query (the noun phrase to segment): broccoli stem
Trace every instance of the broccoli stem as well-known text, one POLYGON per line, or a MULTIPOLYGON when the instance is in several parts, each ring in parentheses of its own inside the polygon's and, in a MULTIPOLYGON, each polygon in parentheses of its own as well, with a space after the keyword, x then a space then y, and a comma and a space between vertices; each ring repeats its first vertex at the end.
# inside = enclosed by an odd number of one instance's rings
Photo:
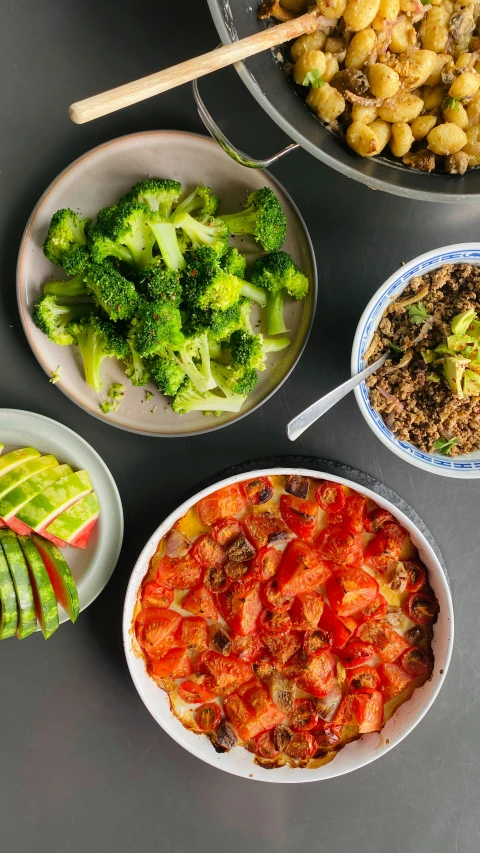
POLYGON ((265 353, 273 352, 277 352, 281 351, 290 345, 290 339, 285 336, 284 337, 271 339, 269 338, 263 338, 263 349, 265 353))
POLYGON ((173 271, 185 269, 186 264, 185 260, 178 243, 175 226, 171 223, 167 222, 151 222, 150 226, 156 240, 163 259, 168 269, 173 271))
POLYGON ((241 234, 245 233, 254 235, 258 217, 258 210, 253 204, 251 207, 238 213, 222 216, 223 221, 226 223, 229 229, 232 234, 241 234))
MULTIPOLYGON (((240 295, 244 297, 250 298, 258 303, 261 307, 265 308, 267 304, 267 296, 266 291, 240 278, 242 285, 240 295)), ((282 330, 286 332, 286 329, 282 330)))
POLYGON ((273 335, 282 334, 288 331, 285 324, 283 310, 285 291, 283 288, 273 293, 269 293, 267 299, 267 329, 269 335, 273 335))
POLYGON ((104 356, 104 352, 103 347, 99 343, 97 334, 87 334, 84 340, 79 343, 79 347, 83 360, 86 383, 97 392, 101 391, 102 383, 100 376, 100 366, 104 356))
POLYGON ((55 281, 47 282, 44 287, 44 295, 70 296, 79 296, 88 294, 88 290, 82 276, 78 275, 70 280, 64 281, 55 281))

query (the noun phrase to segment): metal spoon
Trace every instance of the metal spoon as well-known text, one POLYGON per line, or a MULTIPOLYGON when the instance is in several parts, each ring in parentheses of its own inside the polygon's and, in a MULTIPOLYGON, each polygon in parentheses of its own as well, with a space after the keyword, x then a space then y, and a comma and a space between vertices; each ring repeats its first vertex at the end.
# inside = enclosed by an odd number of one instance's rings
POLYGON ((288 438, 293 441, 300 437, 303 433, 308 428, 352 390, 371 375, 384 364, 390 354, 389 349, 377 361, 336 388, 322 397, 298 415, 288 424, 286 429, 288 438))

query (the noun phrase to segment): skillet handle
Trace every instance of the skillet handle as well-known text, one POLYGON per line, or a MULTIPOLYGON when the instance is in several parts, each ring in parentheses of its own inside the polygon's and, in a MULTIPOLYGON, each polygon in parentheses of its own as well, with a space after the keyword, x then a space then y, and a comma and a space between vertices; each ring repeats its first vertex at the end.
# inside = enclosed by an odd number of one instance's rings
POLYGON ((249 168, 260 169, 266 168, 277 161, 285 155, 300 147, 298 143, 292 143, 277 153, 265 159, 259 159, 251 158, 231 143, 218 126, 207 109, 200 95, 198 85, 198 81, 194 80, 192 84, 194 98, 199 115, 204 125, 211 135, 229 156, 238 163, 249 168))

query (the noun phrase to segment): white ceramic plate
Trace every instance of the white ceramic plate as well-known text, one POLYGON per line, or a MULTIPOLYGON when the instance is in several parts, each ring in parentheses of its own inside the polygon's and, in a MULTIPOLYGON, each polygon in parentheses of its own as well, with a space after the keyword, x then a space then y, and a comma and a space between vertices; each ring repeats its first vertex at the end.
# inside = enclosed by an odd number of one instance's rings
MULTIPOLYGON (((317 282, 313 248, 303 220, 293 202, 271 175, 264 171, 247 169, 231 160, 212 139, 194 134, 175 131, 149 131, 125 136, 99 146, 78 159, 60 174, 40 199, 27 224, 20 248, 17 271, 17 295, 20 314, 27 339, 37 359, 49 376, 61 364, 61 377, 56 387, 89 413, 118 427, 152 436, 170 436, 191 435, 212 430, 237 420, 252 411, 268 399, 286 379, 299 359, 308 338, 315 310, 317 282), (104 393, 96 394, 85 382, 79 357, 72 348, 54 345, 33 323, 32 310, 45 282, 52 278, 65 278, 63 271, 46 260, 41 248, 52 215, 58 208, 69 207, 93 218, 101 207, 115 203, 136 181, 146 176, 169 177, 180 181, 187 193, 199 184, 211 185, 222 200, 220 211, 230 212, 238 210, 249 192, 267 185, 279 196, 288 220, 288 230, 284 248, 307 275, 311 283, 310 292, 303 302, 286 301, 285 315, 292 343, 286 350, 269 356, 269 368, 260 374, 258 385, 249 396, 240 414, 227 413, 219 418, 196 412, 180 417, 174 413, 156 387, 135 388, 128 381, 119 363, 114 360, 105 361, 102 367, 104 393), (126 395, 118 412, 105 415, 99 408, 110 382, 123 382, 126 386, 126 395), (152 391, 154 398, 148 404, 145 399, 146 388, 152 391)), ((231 242, 247 252, 250 261, 260 253, 252 237, 237 238, 231 242)))
MULTIPOLYGON (((352 348, 351 369, 353 375, 363 370, 366 365, 363 356, 370 344, 377 328, 387 307, 398 298, 414 276, 421 275, 436 269, 445 264, 456 264, 467 263, 480 267, 480 242, 479 243, 457 244, 433 250, 415 258, 396 271, 377 291, 367 305, 358 324, 352 348)), ((366 383, 361 383, 354 391, 360 410, 368 425, 384 445, 405 461, 426 471, 444 476, 465 479, 480 478, 480 449, 472 453, 450 458, 439 453, 426 453, 409 443, 401 440, 390 431, 380 414, 374 410, 370 404, 369 393, 366 383)))
POLYGON ((290 782, 311 782, 336 777, 361 767, 379 758, 403 740, 419 722, 431 706, 443 683, 450 660, 453 641, 453 607, 447 580, 436 555, 423 535, 409 519, 386 500, 367 489, 360 490, 356 484, 348 480, 317 471, 279 467, 266 470, 248 472, 225 479, 201 491, 178 507, 156 530, 141 553, 130 578, 124 606, 123 627, 124 648, 131 675, 140 697, 154 718, 173 739, 190 752, 213 766, 230 773, 255 780, 281 783, 290 782), (198 500, 226 485, 261 475, 287 475, 294 473, 314 478, 333 480, 360 492, 391 512, 408 532, 429 572, 429 578, 440 605, 439 617, 434 629, 433 648, 435 664, 431 679, 415 691, 411 699, 400 707, 380 732, 366 735, 344 747, 331 762, 317 769, 282 767, 269 771, 255 764, 253 755, 240 746, 227 753, 217 754, 206 736, 187 730, 171 712, 167 695, 148 675, 132 629, 132 618, 139 589, 159 540, 198 500))
MULTIPOLYGON (((123 538, 123 510, 118 490, 110 472, 96 451, 82 438, 70 429, 51 419, 32 412, 13 409, 0 409, 0 440, 5 446, 3 453, 25 446, 33 446, 43 454, 52 454, 62 463, 68 463, 74 470, 87 469, 100 504, 100 516, 85 550, 71 547, 62 550, 74 577, 78 589, 81 611, 90 605, 105 587, 115 568, 119 556, 123 538)), ((68 616, 59 605, 60 623, 67 621, 68 616)))

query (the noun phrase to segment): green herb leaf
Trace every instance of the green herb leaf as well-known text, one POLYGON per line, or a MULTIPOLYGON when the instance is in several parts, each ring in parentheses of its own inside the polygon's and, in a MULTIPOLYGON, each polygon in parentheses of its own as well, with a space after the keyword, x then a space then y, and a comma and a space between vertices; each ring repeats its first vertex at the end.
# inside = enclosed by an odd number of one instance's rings
POLYGON ((442 110, 446 111, 454 109, 457 110, 459 109, 461 99, 449 96, 444 99, 442 106, 442 110))
POLYGON ((302 83, 303 86, 307 86, 311 85, 312 88, 319 88, 326 84, 325 82, 317 69, 313 69, 307 73, 302 83))
POLYGON ((434 448, 440 453, 447 456, 450 455, 450 451, 452 447, 458 443, 458 439, 459 438, 455 437, 449 440, 441 438, 434 442, 434 448))
POLYGON ((390 350, 392 361, 397 362, 403 357, 404 353, 404 349, 395 344, 388 340, 388 346, 390 350))
POLYGON ((409 315, 410 322, 414 325, 418 325, 424 322, 429 316, 422 302, 409 306, 407 310, 409 315))

